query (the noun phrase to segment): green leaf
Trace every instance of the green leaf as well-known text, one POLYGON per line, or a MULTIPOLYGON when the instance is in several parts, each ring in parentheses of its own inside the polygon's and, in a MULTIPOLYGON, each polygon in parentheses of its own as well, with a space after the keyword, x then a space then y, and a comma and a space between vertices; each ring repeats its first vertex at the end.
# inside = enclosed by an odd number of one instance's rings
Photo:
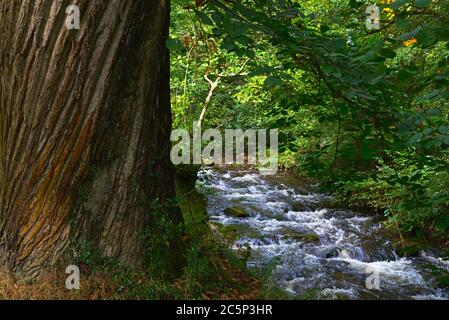
POLYGON ((207 15, 203 12, 199 11, 198 13, 197 11, 197 15, 201 22, 207 25, 214 25, 214 23, 208 15, 207 15))
POLYGON ((449 131, 449 127, 447 126, 440 126, 438 129, 439 133, 444 134, 445 134, 449 131))
POLYGON ((438 80, 440 80, 449 79, 449 71, 447 72, 435 75, 435 79, 438 80))
POLYGON ((438 218, 436 226, 440 229, 445 230, 448 228, 449 228, 449 216, 442 216, 438 218))
POLYGON ((449 135, 445 135, 444 137, 443 135, 443 143, 448 146, 449 146, 449 135))
POLYGON ((231 51, 235 50, 236 47, 234 43, 230 41, 225 41, 227 42, 223 42, 221 46, 224 50, 231 51))
POLYGON ((406 1, 408 0, 398 0, 394 1, 391 5, 391 8, 395 10, 399 9, 401 7, 408 2, 406 1))
POLYGON ((431 4, 432 2, 432 0, 415 0, 414 2, 416 7, 421 8, 423 8, 431 4))
POLYGON ((339 38, 335 39, 328 41, 328 47, 333 50, 338 50, 344 48, 346 45, 346 41, 342 38, 339 38))
POLYGON ((413 145, 414 145, 421 141, 422 137, 423 137, 422 133, 416 133, 410 140, 409 138, 408 144, 413 145))
POLYGON ((277 86, 282 85, 283 82, 282 81, 279 77, 274 76, 270 76, 264 81, 265 85, 270 86, 277 86))
POLYGON ((248 32, 249 28, 250 28, 248 24, 244 23, 235 23, 234 26, 234 35, 236 36, 240 36, 244 35, 248 32))
POLYGON ((363 3, 364 2, 359 2, 355 0, 350 0, 349 2, 349 6, 353 8, 357 8, 361 6, 363 3))
POLYGON ((417 35, 422 28, 420 25, 419 27, 418 27, 411 31, 401 35, 395 38, 398 40, 403 41, 409 40, 417 35))
POLYGON ((425 129, 424 129, 422 133, 423 133, 423 135, 427 136, 433 133, 434 130, 431 128, 427 128, 425 129))
MULTIPOLYGON (((397 22, 396 23, 397 27, 400 28, 405 29, 409 27, 410 23, 408 19, 406 18, 398 18, 397 22)), ((396 3, 395 1, 394 3, 396 3)))
POLYGON ((423 28, 417 35, 418 42, 421 46, 428 47, 434 44, 437 40, 435 33, 431 30, 428 29, 430 28, 423 28))
POLYGON ((397 75, 397 77, 401 82, 406 81, 414 75, 404 70, 400 70, 397 75))
POLYGON ((412 174, 409 179, 409 182, 416 182, 420 179, 421 179, 423 175, 421 174, 423 173, 417 172, 416 172, 412 174))
POLYGON ((390 49, 385 48, 381 49, 380 53, 383 57, 387 58, 391 58, 391 59, 396 57, 396 55, 395 51, 394 51, 390 49))
POLYGON ((441 26, 440 28, 436 28, 436 32, 440 41, 449 41, 449 27, 447 26, 441 26))
POLYGON ((233 35, 234 31, 234 26, 233 22, 232 22, 230 17, 226 15, 223 20, 222 26, 226 33, 230 34, 228 35, 233 35))
POLYGON ((292 19, 291 22, 292 25, 295 25, 303 19, 300 17, 296 17, 292 19))
POLYGON ((330 30, 330 27, 326 25, 321 25, 320 28, 321 33, 324 33, 330 30))
POLYGON ((174 50, 178 49, 179 45, 178 47, 179 41, 176 39, 172 38, 168 38, 166 42, 166 46, 170 51, 174 51, 174 50))

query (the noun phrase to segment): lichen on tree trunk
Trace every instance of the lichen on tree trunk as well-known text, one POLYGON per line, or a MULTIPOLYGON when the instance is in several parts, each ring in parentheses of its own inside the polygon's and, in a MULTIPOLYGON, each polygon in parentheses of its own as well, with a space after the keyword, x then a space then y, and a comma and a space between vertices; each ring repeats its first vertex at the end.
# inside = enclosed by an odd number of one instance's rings
MULTIPOLYGON (((68 1, 1 1, 0 6, 0 222, 0 232, 4 241, 8 266, 13 273, 29 277, 38 275, 47 267, 55 264, 77 239, 83 238, 104 254, 135 266, 145 265, 145 244, 141 235, 153 222, 150 213, 150 203, 156 199, 162 202, 174 197, 173 174, 169 157, 171 121, 169 89, 169 55, 165 45, 168 34, 169 18, 169 1, 88 0, 68 1), (67 30, 65 7, 75 3, 81 8, 81 30, 67 30)), ((165 210, 171 221, 181 224, 181 215, 176 207, 165 210)), ((178 244, 170 243, 167 255, 179 256, 178 244)))

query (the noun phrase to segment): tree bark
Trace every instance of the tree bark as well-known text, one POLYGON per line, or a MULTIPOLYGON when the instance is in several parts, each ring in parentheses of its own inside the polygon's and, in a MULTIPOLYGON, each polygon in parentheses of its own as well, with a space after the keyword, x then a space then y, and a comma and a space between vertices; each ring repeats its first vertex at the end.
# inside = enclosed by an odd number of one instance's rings
MULTIPOLYGON (((169 53, 165 46, 169 25, 169 0, 45 0, 27 1, 11 0, 0 2, 0 233, 3 239, 9 268, 15 274, 28 277, 34 277, 66 255, 76 241, 86 241, 106 255, 135 266, 145 265, 146 244, 142 236, 152 223, 150 202, 157 200, 163 203, 174 196, 173 172, 169 157, 171 121, 169 89, 169 53), (65 27, 66 7, 73 4, 79 5, 81 13, 81 30, 69 30, 65 27)), ((169 208, 164 211, 176 224, 182 220, 178 208, 169 208)), ((180 256, 175 244, 168 244, 167 255, 180 256)))

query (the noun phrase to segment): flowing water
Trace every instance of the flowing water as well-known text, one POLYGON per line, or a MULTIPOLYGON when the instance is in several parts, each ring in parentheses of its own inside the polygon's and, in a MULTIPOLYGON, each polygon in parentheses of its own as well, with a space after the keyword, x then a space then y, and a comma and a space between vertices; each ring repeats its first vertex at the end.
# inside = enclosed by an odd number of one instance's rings
POLYGON ((391 240, 375 216, 357 213, 349 210, 333 209, 331 205, 331 198, 327 195, 316 193, 313 187, 298 183, 291 177, 280 175, 273 177, 261 177, 257 171, 245 170, 234 171, 206 168, 199 172, 199 189, 208 197, 208 209, 211 221, 236 228, 238 236, 231 248, 249 253, 248 267, 265 267, 273 264, 272 280, 279 286, 295 296, 316 299, 449 299, 449 289, 438 280, 438 276, 449 272, 449 263, 430 252, 422 252, 419 256, 411 258, 400 258, 394 251, 391 240), (223 210, 234 205, 245 209, 250 216, 238 218, 225 215, 223 210))

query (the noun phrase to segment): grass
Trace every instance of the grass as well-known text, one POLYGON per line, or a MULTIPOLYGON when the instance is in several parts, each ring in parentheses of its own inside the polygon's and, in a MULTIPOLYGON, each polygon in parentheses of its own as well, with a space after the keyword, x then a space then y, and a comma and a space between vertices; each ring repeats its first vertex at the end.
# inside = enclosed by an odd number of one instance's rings
POLYGON ((259 298, 261 285, 260 281, 223 256, 219 256, 219 248, 212 252, 205 248, 195 245, 188 250, 186 267, 182 276, 174 280, 164 279, 149 270, 135 271, 108 258, 100 258, 92 259, 87 263, 81 261, 77 262, 81 272, 80 290, 68 290, 65 286, 65 282, 68 276, 63 268, 50 270, 38 279, 31 282, 18 282, 9 273, 5 267, 0 267, 0 299, 17 300, 146 300, 173 299, 254 299, 259 298))

